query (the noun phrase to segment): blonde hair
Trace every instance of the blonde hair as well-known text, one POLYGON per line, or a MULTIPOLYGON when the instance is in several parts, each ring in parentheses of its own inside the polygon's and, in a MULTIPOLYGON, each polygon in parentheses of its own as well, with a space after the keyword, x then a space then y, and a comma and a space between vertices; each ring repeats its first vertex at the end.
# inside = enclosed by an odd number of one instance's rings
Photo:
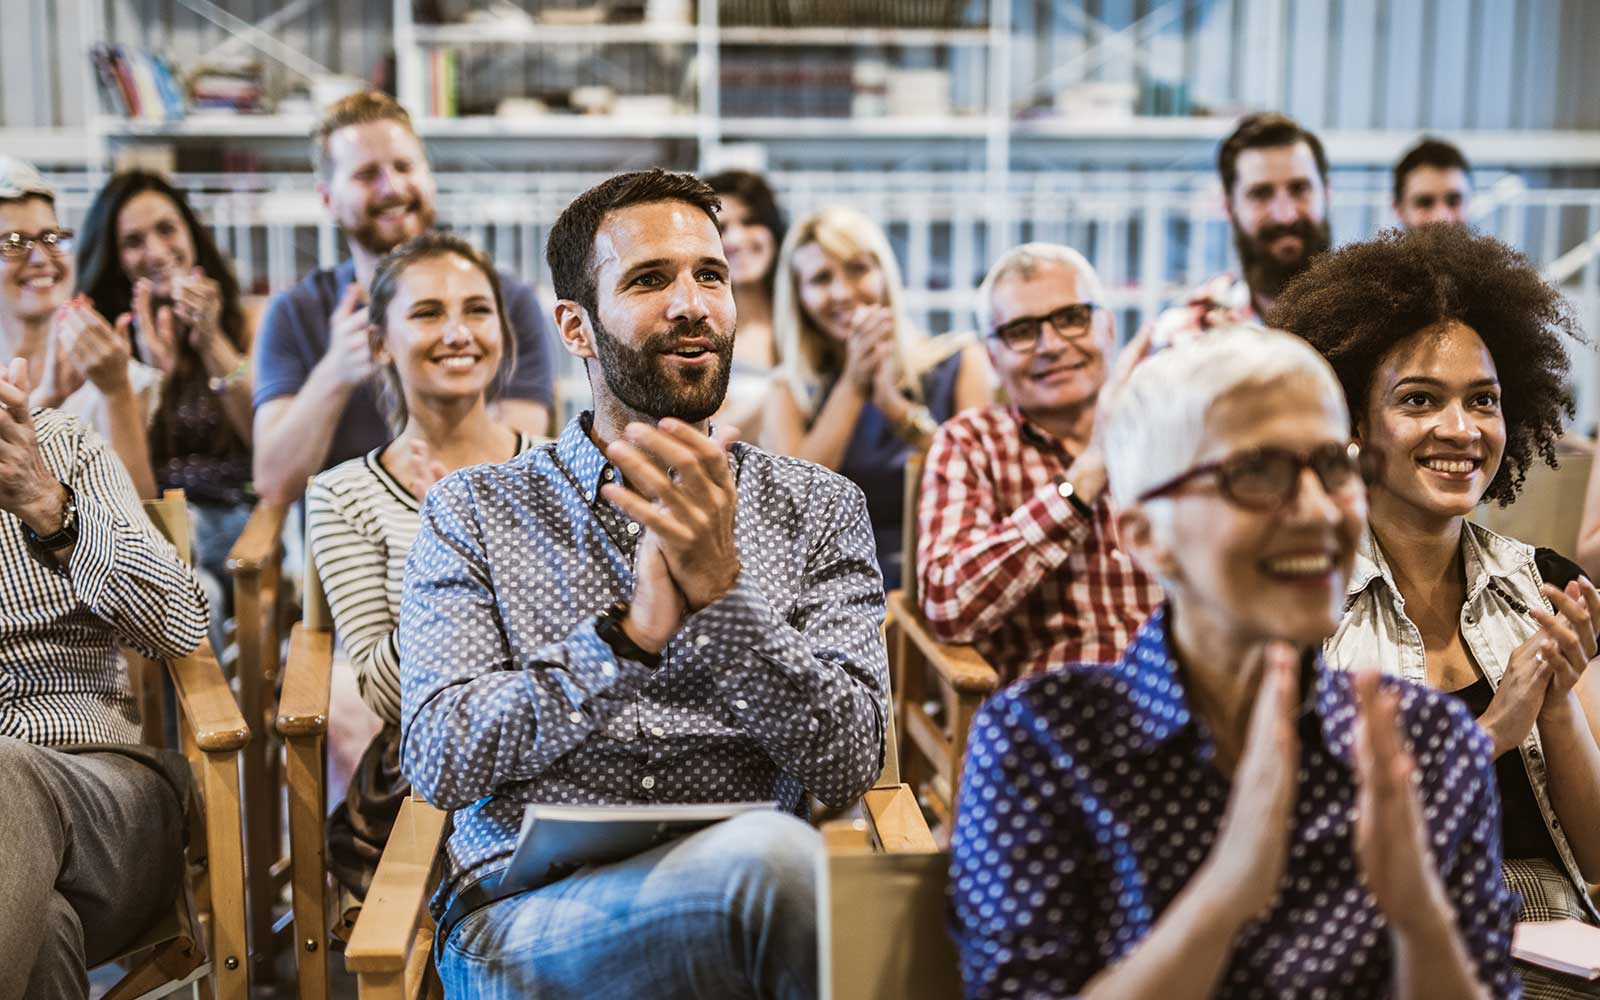
POLYGON ((891 246, 882 228, 854 208, 835 206, 805 215, 788 230, 778 254, 773 309, 773 329, 783 378, 803 410, 813 414, 821 406, 823 385, 828 376, 839 374, 828 361, 837 349, 826 332, 818 328, 804 312, 792 258, 801 247, 816 244, 830 255, 848 262, 864 254, 873 258, 883 275, 886 304, 893 314, 897 364, 904 390, 920 401, 921 395, 919 375, 927 363, 923 334, 913 326, 906 311, 903 279, 891 246))

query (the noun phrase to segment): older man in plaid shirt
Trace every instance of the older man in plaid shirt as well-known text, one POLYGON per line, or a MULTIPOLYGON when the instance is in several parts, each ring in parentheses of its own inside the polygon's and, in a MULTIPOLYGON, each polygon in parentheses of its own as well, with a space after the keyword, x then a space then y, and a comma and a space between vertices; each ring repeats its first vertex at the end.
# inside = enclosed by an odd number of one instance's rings
MULTIPOLYGON (((1005 680, 1075 662, 1114 662, 1161 599, 1161 589, 1117 547, 1112 531, 1103 458, 1093 432, 1096 403, 1107 378, 1115 331, 1097 275, 1082 255, 1067 247, 1037 243, 1020 246, 1000 257, 978 291, 976 309, 994 367, 1011 403, 963 412, 941 427, 928 453, 919 505, 918 577, 923 610, 932 631, 945 642, 974 644, 1005 680)), ((1125 355, 1118 373, 1131 367, 1146 338, 1142 335, 1125 355)))

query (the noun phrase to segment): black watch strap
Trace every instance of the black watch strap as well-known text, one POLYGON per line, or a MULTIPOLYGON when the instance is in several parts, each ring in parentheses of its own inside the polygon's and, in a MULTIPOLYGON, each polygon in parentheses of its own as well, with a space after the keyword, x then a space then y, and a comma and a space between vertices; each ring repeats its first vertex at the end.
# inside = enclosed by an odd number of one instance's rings
POLYGON ((1079 495, 1071 482, 1063 479, 1057 483, 1057 492, 1064 499, 1080 514, 1086 519, 1094 520, 1094 509, 1079 495))
POLYGON ((595 626, 597 635, 609 646, 617 657, 642 663, 653 669, 661 662, 661 654, 646 651, 627 636, 622 624, 628 613, 630 605, 619 600, 599 615, 595 626))
POLYGON ((52 552, 67 548, 75 544, 79 538, 78 525, 78 514, 75 495, 70 485, 61 484, 66 496, 61 526, 57 531, 42 536, 37 534, 25 523, 23 527, 29 540, 44 550, 52 552))

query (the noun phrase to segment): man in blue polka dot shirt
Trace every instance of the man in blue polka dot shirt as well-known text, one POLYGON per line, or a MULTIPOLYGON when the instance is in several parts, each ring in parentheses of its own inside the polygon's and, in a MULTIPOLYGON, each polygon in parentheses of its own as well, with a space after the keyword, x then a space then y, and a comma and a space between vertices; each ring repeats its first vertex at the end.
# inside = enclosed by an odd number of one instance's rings
POLYGON ((694 177, 655 170, 613 177, 576 199, 552 228, 548 248, 563 346, 586 363, 595 403, 552 443, 503 464, 461 470, 429 490, 405 578, 400 625, 402 768, 424 799, 454 811, 447 866, 434 911, 441 921, 436 959, 449 994, 475 996, 814 997, 817 985, 814 878, 819 835, 793 815, 809 794, 834 807, 851 803, 872 785, 883 764, 888 674, 880 630, 884 600, 864 498, 855 485, 819 466, 709 436, 706 421, 724 400, 736 318, 712 191, 694 177), (615 864, 588 867, 542 887, 509 895, 498 887, 527 803, 649 803, 766 800, 783 809, 749 813, 615 864))
POLYGON ((1365 493, 1342 392, 1329 366, 1302 340, 1282 333, 1242 327, 1216 331, 1158 354, 1133 370, 1104 413, 1108 470, 1119 536, 1131 554, 1160 581, 1167 598, 1115 665, 1070 667, 1029 678, 989 701, 974 721, 952 846, 953 921, 967 997, 988 998, 1394 997, 1412 999, 1520 996, 1508 949, 1517 902, 1500 877, 1499 811, 1489 739, 1457 700, 1408 681, 1324 668, 1318 650, 1337 623, 1366 515, 1365 493))

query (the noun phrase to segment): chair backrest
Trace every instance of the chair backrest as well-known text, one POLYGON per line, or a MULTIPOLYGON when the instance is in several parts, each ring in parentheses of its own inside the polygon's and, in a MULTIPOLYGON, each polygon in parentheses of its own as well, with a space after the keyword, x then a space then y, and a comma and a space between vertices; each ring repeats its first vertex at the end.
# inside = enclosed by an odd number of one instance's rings
POLYGON ((193 564, 190 522, 185 493, 182 489, 167 489, 160 499, 142 501, 145 513, 177 551, 180 558, 187 564, 193 564))
POLYGON ((918 507, 925 455, 921 452, 914 452, 907 457, 903 490, 903 509, 902 542, 903 564, 900 588, 906 593, 910 607, 919 608, 917 550, 919 538, 919 516, 918 507))
POLYGON ((1505 508, 1487 504, 1472 514, 1475 521, 1495 532, 1531 545, 1550 548, 1569 558, 1574 557, 1583 512, 1586 489, 1594 458, 1592 453, 1567 452, 1560 455, 1561 467, 1555 470, 1536 458, 1527 471, 1527 477, 1518 499, 1505 508))

